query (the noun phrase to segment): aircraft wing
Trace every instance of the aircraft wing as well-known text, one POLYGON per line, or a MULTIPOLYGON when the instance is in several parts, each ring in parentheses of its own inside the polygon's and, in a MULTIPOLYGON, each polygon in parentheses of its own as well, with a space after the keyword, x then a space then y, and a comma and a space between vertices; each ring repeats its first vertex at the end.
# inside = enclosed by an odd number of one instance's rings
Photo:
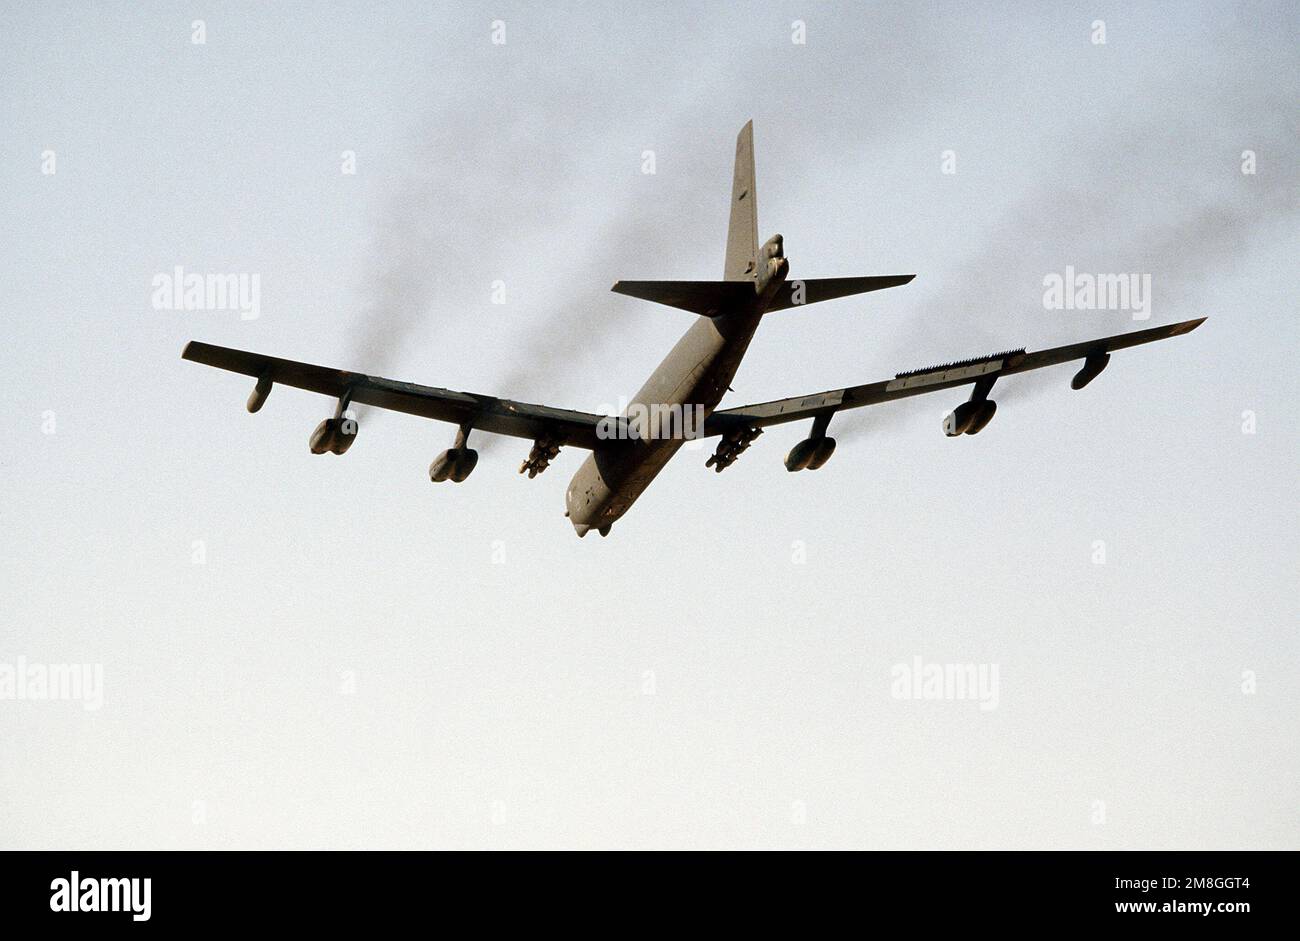
MULTIPOLYGON (((349 401, 456 424, 470 422, 475 430, 534 440, 549 436, 558 444, 593 449, 598 441, 597 425, 605 416, 408 383, 191 341, 182 354, 184 359, 246 375, 271 384, 282 384, 338 398, 350 393, 349 401)), ((249 400, 250 412, 262 403, 249 400)))
POLYGON ((1020 349, 897 374, 894 378, 863 385, 713 412, 705 422, 705 436, 724 434, 738 427, 761 427, 825 415, 846 409, 870 405, 974 383, 1076 360, 1097 365, 1091 375, 1085 376, 1089 366, 1080 375, 1085 385, 1104 365, 1110 352, 1188 333, 1203 323, 1206 317, 1179 323, 1033 352, 1020 349))

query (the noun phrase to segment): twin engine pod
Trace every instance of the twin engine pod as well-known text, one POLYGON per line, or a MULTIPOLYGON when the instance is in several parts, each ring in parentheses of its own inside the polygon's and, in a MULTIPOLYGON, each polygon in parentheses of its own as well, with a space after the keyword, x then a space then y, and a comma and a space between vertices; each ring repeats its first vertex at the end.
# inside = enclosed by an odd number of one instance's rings
POLYGON ((826 437, 805 439, 797 444, 789 453, 784 461, 787 471, 794 472, 806 469, 816 470, 823 466, 829 459, 835 450, 836 442, 834 438, 826 437))
POLYGON ((441 453, 430 465, 429 471, 431 482, 442 482, 448 480, 458 483, 463 482, 475 468, 478 458, 478 451, 462 447, 449 449, 441 453))
POLYGON ((310 438, 310 451, 314 454, 332 453, 340 456, 347 451, 355 439, 358 428, 355 418, 337 417, 322 421, 317 427, 310 438))
POLYGON ((943 427, 945 435, 954 437, 964 434, 977 434, 991 421, 996 411, 996 403, 990 399, 980 401, 968 401, 960 405, 944 418, 943 427))

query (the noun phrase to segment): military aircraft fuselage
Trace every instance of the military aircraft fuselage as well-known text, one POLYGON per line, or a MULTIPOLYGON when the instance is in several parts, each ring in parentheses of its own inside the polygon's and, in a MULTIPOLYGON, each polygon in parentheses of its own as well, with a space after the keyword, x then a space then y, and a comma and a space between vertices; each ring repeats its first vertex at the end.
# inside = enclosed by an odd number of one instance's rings
MULTIPOLYGON (((706 417, 717 407, 735 374, 762 315, 755 306, 748 310, 734 310, 711 318, 701 317, 689 328, 633 398, 628 407, 680 406, 684 413, 698 405, 706 417)), ((580 536, 590 529, 607 527, 622 516, 688 439, 681 433, 656 434, 653 429, 644 437, 616 437, 599 443, 572 478, 566 493, 567 515, 580 536)))
MULTIPOLYGON (((781 237, 777 234, 764 245, 753 296, 734 303, 713 316, 699 316, 630 401, 627 414, 640 407, 665 411, 679 406, 682 412, 698 407, 705 417, 713 412, 728 389, 770 300, 785 279, 789 264, 784 257, 781 237)), ((593 528, 604 531, 624 514, 689 438, 677 425, 632 437, 616 437, 600 442, 572 478, 566 493, 567 514, 579 537, 593 528)))

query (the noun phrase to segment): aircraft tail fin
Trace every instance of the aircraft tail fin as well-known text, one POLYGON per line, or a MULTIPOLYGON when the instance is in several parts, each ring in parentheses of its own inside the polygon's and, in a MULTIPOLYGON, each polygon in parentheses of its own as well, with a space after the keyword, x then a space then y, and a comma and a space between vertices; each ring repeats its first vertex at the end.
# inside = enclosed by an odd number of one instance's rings
MULTIPOLYGON (((759 288, 757 220, 752 119, 744 125, 737 138, 723 281, 618 281, 612 287, 615 292, 711 317, 735 306, 753 301, 759 288)), ((787 280, 764 295, 765 311, 775 311, 906 284, 913 275, 787 280)), ((775 259, 784 265, 780 244, 776 240, 775 259)))
POLYGON ((758 249, 753 132, 751 119, 740 131, 737 140, 724 273, 724 281, 753 281, 756 273, 758 249))

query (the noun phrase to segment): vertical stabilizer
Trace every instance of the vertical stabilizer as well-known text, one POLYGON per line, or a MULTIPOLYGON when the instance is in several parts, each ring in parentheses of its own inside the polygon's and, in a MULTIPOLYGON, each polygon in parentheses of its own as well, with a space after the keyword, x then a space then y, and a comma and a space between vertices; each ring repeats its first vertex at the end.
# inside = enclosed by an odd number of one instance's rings
POLYGON ((724 281, 753 280, 756 272, 758 246, 752 120, 741 129, 737 139, 724 274, 724 281))

